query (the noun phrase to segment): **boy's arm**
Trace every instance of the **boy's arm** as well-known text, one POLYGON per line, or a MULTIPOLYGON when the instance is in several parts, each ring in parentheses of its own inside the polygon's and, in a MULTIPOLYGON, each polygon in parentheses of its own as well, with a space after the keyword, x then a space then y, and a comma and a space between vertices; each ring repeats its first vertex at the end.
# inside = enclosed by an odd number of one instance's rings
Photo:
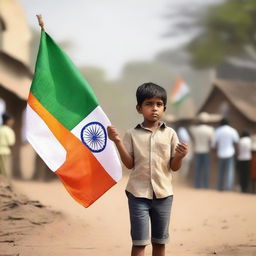
POLYGON ((134 160, 133 158, 126 149, 123 143, 117 130, 114 126, 109 126, 107 127, 108 135, 109 139, 113 141, 115 144, 119 153, 121 159, 123 163, 128 169, 132 169, 134 166, 134 160))
POLYGON ((171 162, 170 166, 173 171, 177 171, 179 170, 181 166, 182 160, 186 155, 188 151, 188 145, 186 143, 182 142, 179 142, 175 149, 175 154, 173 158, 171 158, 171 162))

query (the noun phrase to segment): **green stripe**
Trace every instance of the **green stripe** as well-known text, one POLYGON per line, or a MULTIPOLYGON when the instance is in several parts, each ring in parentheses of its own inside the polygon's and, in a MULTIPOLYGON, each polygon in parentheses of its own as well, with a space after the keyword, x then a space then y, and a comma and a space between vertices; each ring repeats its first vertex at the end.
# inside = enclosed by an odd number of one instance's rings
POLYGON ((83 77, 68 57, 51 38, 48 34, 42 31, 40 45, 36 64, 36 68, 34 77, 31 88, 32 93, 47 110, 60 122, 69 130, 73 128, 82 120, 94 109, 99 105, 96 97, 88 82, 83 77))

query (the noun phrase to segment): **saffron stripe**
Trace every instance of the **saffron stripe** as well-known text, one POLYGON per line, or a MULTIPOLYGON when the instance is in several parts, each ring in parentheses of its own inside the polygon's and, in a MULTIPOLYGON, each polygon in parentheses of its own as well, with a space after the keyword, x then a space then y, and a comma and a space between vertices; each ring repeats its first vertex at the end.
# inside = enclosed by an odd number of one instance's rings
POLYGON ((182 82, 183 81, 179 78, 178 78, 174 86, 172 93, 173 96, 172 97, 174 98, 180 89, 182 82))
POLYGON ((27 105, 26 112, 26 136, 28 140, 42 159, 44 160, 47 165, 52 171, 56 171, 66 160, 66 152, 65 150, 41 118, 29 105, 27 105))
POLYGON ((109 189, 116 183, 105 170, 87 147, 55 118, 45 109, 32 93, 29 93, 28 103, 35 112, 42 118, 54 135, 67 151, 66 162, 55 172, 58 176, 67 190, 73 198, 86 207, 90 205, 109 189))

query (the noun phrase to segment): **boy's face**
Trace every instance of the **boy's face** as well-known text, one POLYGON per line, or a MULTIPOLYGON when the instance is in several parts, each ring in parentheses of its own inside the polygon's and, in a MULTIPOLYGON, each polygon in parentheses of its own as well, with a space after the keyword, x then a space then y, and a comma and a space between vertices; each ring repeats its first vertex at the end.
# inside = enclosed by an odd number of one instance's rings
POLYGON ((163 115, 165 108, 163 101, 161 99, 156 97, 153 97, 149 99, 145 99, 141 105, 137 105, 137 111, 143 115, 144 119, 148 121, 153 122, 160 120, 163 115))

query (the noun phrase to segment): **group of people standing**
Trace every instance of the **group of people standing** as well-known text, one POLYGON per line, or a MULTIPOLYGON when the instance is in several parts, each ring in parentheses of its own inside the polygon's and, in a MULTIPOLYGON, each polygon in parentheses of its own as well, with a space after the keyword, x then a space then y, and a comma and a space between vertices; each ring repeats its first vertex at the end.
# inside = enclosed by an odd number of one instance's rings
POLYGON ((238 183, 242 192, 251 192, 256 193, 256 136, 250 136, 249 132, 244 130, 240 135, 236 129, 230 126, 229 122, 225 117, 220 121, 220 125, 215 129, 211 126, 207 124, 203 118, 199 118, 196 125, 191 126, 185 138, 185 132, 184 127, 178 129, 178 134, 180 135, 180 139, 186 139, 194 150, 194 160, 193 164, 194 172, 194 186, 197 188, 209 188, 210 174, 211 165, 215 165, 212 161, 211 156, 211 152, 214 151, 217 158, 217 166, 216 164, 217 174, 216 187, 219 191, 226 190, 233 190, 235 183, 238 183))

